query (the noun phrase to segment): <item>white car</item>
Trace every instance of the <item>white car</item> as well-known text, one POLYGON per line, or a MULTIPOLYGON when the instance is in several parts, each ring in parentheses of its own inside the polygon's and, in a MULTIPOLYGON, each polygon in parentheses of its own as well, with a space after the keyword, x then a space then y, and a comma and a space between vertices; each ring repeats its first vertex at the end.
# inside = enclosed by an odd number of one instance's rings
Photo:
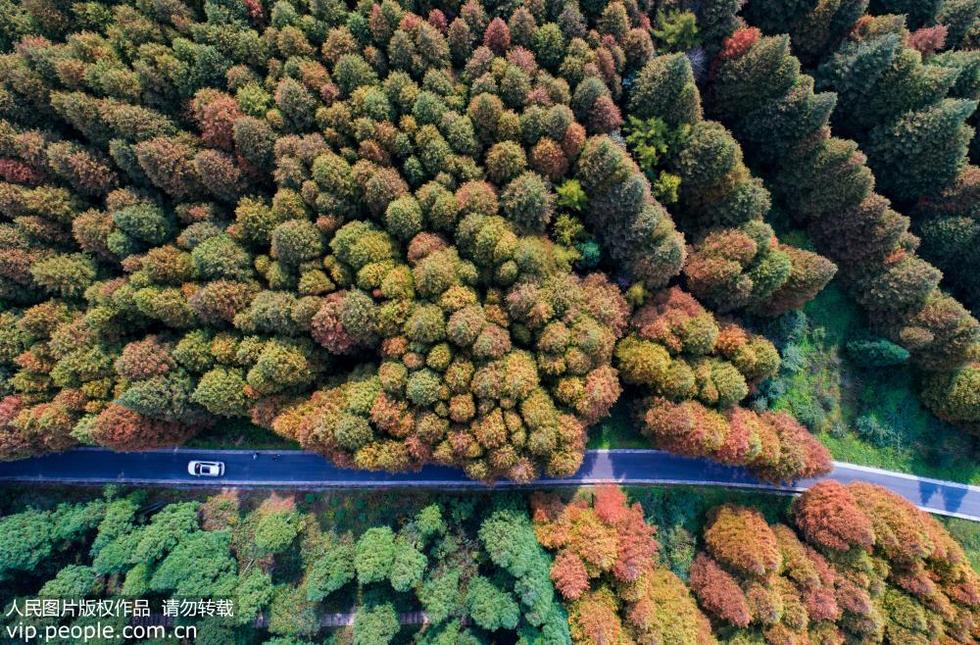
POLYGON ((189 474, 196 476, 211 477, 219 477, 224 475, 225 470, 225 466, 223 462, 204 461, 193 460, 188 463, 187 469, 189 474))

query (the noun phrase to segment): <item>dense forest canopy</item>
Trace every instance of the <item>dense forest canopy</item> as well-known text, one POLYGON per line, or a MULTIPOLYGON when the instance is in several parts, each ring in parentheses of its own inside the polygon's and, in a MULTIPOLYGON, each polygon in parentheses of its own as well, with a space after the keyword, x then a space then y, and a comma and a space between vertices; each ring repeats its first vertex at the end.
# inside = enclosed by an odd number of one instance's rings
MULTIPOLYGON (((323 454, 340 466, 394 472, 450 464, 475 480, 528 482, 577 472, 591 437, 619 427, 614 440, 742 467, 773 483, 822 475, 859 436, 862 461, 890 466, 902 450, 932 455, 915 462, 975 479, 980 400, 980 141, 980 0, 442 0, 0 0, 0 460, 14 460, 90 444, 125 451, 177 445, 203 437, 224 447, 258 434, 323 454)), ((192 621, 199 643, 364 643, 587 645, 971 643, 980 639, 980 584, 969 554, 940 522, 883 488, 826 481, 792 501, 748 494, 600 488, 564 493, 445 495, 152 494, 111 488, 100 495, 9 491, 0 496, 0 604, 40 599, 222 598, 234 601, 235 616, 192 621), (324 625, 331 613, 351 624, 324 625)), ((35 626, 84 625, 88 617, 28 620, 35 626)))
MULTIPOLYGON (((625 643, 679 645, 723 643, 971 643, 980 633, 980 582, 965 553, 942 524, 890 492, 865 484, 840 485, 829 481, 793 500, 759 493, 736 499, 731 492, 714 491, 733 501, 720 505, 711 490, 635 490, 633 501, 612 485, 557 495, 551 493, 438 496, 400 492, 388 493, 303 495, 227 492, 157 501, 144 492, 119 490, 57 501, 57 493, 6 495, 0 520, 4 544, 0 552, 0 603, 5 609, 26 599, 144 599, 159 618, 164 600, 218 598, 231 600, 235 616, 182 616, 176 621, 197 627, 197 643, 303 645, 307 643, 420 644, 518 643, 528 645, 625 643), (324 617, 341 613, 349 626, 325 627, 324 617), (423 625, 408 622, 420 610, 429 622, 423 625)), ((3 625, 85 625, 91 618, 24 618, 12 613, 3 625)), ((102 620, 123 626, 128 618, 102 620)))
POLYGON ((576 3, 303 1, 75 3, 5 1, 0 22, 0 319, 0 457, 14 459, 89 443, 125 451, 178 444, 205 429, 243 418, 346 466, 394 471, 435 463, 459 466, 473 479, 526 481, 576 472, 592 427, 622 398, 641 433, 656 447, 749 468, 767 480, 789 480, 826 472, 830 453, 794 416, 768 407, 782 360, 762 320, 792 316, 836 278, 865 312, 869 335, 847 348, 862 367, 912 362, 924 404, 943 420, 971 432, 980 420, 979 326, 971 313, 977 171, 969 162, 977 94, 976 3, 949 0, 930 13, 879 3, 776 3, 777 12, 720 0, 693 5, 626 0, 576 3))

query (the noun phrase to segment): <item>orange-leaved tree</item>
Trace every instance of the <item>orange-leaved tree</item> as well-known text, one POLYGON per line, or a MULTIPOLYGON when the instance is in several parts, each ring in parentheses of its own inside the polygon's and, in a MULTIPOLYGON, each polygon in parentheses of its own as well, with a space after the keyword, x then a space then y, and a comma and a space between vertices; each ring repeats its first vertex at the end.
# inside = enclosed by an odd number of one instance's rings
POLYGON ((535 532, 544 548, 557 552, 550 575, 568 607, 570 632, 574 642, 592 644, 632 642, 652 645, 656 643, 714 643, 707 620, 697 607, 681 580, 657 563, 659 545, 654 538, 656 528, 645 522, 642 508, 637 502, 629 506, 625 494, 617 486, 603 485, 588 493, 582 493, 567 504, 555 495, 536 494, 531 499, 535 532))

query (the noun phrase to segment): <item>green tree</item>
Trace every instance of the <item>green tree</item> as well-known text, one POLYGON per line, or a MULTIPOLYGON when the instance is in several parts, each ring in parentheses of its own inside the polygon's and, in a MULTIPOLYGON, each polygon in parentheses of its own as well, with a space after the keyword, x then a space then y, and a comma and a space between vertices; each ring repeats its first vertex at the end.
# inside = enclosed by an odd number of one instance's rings
POLYGON ((52 554, 53 542, 53 528, 49 514, 43 511, 30 510, 7 516, 0 520, 0 528, 8 538, 0 542, 0 577, 7 579, 19 572, 24 572, 33 570, 52 554))
POLYGON ((364 532, 358 540, 355 548, 354 565, 357 575, 357 579, 360 584, 367 584, 388 579, 390 575, 395 556, 395 536, 389 527, 373 527, 364 532))
POLYGON ((160 563, 153 574, 150 583, 150 589, 160 592, 171 592, 175 597, 198 598, 214 598, 231 596, 237 584, 236 564, 230 553, 231 534, 227 531, 199 531, 183 538, 160 563))
POLYGON ((341 540, 327 547, 325 554, 313 562, 308 569, 306 581, 307 597, 310 601, 319 601, 341 588, 355 578, 355 556, 356 552, 353 544, 341 540))
POLYGON ((354 637, 353 642, 357 645, 369 645, 390 643, 400 630, 400 626, 397 613, 392 603, 380 603, 369 606, 360 606, 355 614, 353 627, 354 637))
POLYGON ((389 576, 392 588, 396 591, 403 592, 410 590, 420 584, 428 564, 426 556, 402 537, 395 541, 395 549, 389 576))
POLYGON ((518 604, 510 594, 496 586, 488 579, 480 575, 470 580, 466 596, 466 604, 468 612, 475 624, 489 631, 495 631, 501 628, 511 630, 516 629, 520 616, 520 610, 518 604))
POLYGON ((280 553, 289 547, 299 533, 301 526, 300 516, 297 512, 290 510, 282 510, 264 511, 260 510, 256 512, 259 514, 254 533, 255 546, 261 551, 268 553, 280 553))
POLYGON ((90 597, 98 591, 99 585, 99 578, 91 567, 83 565, 68 565, 57 573, 55 577, 45 583, 38 592, 39 597, 46 598, 77 599, 90 597))
POLYGON ((434 624, 442 623, 457 612, 463 601, 460 585, 460 574, 458 570, 450 569, 434 575, 425 581, 418 591, 418 597, 428 616, 430 621, 434 624))

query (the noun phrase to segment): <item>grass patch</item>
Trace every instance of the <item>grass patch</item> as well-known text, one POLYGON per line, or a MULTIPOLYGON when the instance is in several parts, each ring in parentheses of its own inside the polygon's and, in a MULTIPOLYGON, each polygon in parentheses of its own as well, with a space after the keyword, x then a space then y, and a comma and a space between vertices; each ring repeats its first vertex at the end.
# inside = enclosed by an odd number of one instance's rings
POLYGON ((958 518, 942 517, 937 517, 954 538, 963 548, 974 569, 980 573, 980 522, 975 522, 958 518))
POLYGON ((980 483, 980 468, 973 459, 978 445, 972 436, 936 418, 919 401, 916 371, 907 364, 867 368, 846 352, 847 341, 869 337, 861 311, 836 283, 832 283, 801 311, 759 326, 779 347, 784 360, 780 375, 762 386, 753 405, 788 411, 809 428, 825 443, 837 460, 969 483, 980 483))
POLYGON ((243 418, 234 418, 204 430, 185 443, 183 447, 203 449, 262 449, 299 450, 300 446, 297 443, 258 426, 243 418))
POLYGON ((635 448, 651 448, 650 442, 639 433, 637 422, 634 417, 632 411, 635 399, 633 396, 625 395, 613 406, 609 416, 603 419, 589 429, 588 449, 635 448))

